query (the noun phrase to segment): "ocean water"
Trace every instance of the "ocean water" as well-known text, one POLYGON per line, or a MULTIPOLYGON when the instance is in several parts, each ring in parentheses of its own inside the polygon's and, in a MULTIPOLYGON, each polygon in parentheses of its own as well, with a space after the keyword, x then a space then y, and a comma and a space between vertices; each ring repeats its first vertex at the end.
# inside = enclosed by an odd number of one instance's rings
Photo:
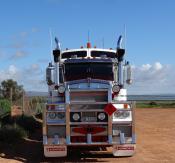
POLYGON ((175 95, 128 95, 128 100, 135 101, 171 101, 175 100, 175 95))

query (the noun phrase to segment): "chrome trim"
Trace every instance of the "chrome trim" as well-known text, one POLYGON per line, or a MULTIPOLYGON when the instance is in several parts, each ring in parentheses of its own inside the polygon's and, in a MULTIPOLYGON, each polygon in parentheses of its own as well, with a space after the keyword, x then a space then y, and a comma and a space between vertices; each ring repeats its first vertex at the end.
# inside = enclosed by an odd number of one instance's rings
POLYGON ((48 127, 49 126, 53 126, 51 125, 55 126, 53 125, 57 126, 66 125, 66 123, 53 122, 47 122, 48 127))
MULTIPOLYGON (((73 84, 86 83, 87 83, 87 79, 82 79, 80 80, 68 81, 67 84, 72 85, 73 84)), ((91 79, 91 83, 97 83, 108 84, 111 82, 109 81, 97 79, 91 79)))
POLYGON ((59 137, 58 135, 54 135, 54 140, 53 144, 60 144, 59 137))
POLYGON ((47 136, 44 135, 43 138, 43 144, 46 145, 48 144, 47 136))
POLYGON ((65 102, 66 104, 70 104, 70 93, 69 86, 67 86, 65 93, 65 102))
POLYGON ((70 125, 89 125, 90 124, 95 125, 108 124, 108 122, 70 122, 70 125))
POLYGON ((136 135, 134 133, 132 136, 132 142, 130 143, 135 144, 136 144, 136 135))
POLYGON ((111 103, 112 101, 112 88, 111 86, 108 90, 108 103, 111 103))
POLYGON ((132 121, 113 121, 112 124, 121 124, 128 125, 126 124, 131 125, 132 125, 132 121))
POLYGON ((107 104, 109 102, 97 102, 83 101, 75 101, 77 102, 74 101, 69 103, 71 104, 69 105, 74 104, 89 104, 87 105, 92 104, 107 104))
POLYGON ((65 113, 67 111, 63 110, 49 110, 45 112, 48 113, 53 112, 60 113, 65 113))
POLYGON ((120 144, 125 144, 125 134, 124 133, 120 133, 120 144))
POLYGON ((90 144, 92 143, 92 135, 91 134, 87 134, 87 143, 90 144))
POLYGON ((112 136, 113 135, 108 135, 108 143, 111 144, 112 144, 113 141, 112 136))
POLYGON ((71 109, 70 112, 104 112, 104 109, 91 109, 87 110, 89 109, 85 110, 84 108, 84 110, 80 109, 82 110, 78 109, 77 110, 75 109, 71 109))
POLYGON ((71 144, 70 137, 71 136, 66 136, 66 144, 71 144))
POLYGON ((91 89, 93 88, 89 89, 85 89, 81 88, 83 89, 72 88, 71 87, 70 92, 97 92, 106 91, 107 93, 108 89, 109 88, 103 89, 99 88, 93 89, 95 88, 91 89))

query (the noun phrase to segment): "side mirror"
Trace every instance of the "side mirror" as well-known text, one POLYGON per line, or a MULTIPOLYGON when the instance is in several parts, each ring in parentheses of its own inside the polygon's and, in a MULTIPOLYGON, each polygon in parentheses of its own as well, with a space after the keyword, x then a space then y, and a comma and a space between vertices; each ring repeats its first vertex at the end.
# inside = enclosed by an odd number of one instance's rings
POLYGON ((51 62, 50 64, 49 62, 49 65, 46 69, 46 80, 48 85, 50 85, 54 84, 54 67, 51 62))
POLYGON ((127 78, 126 79, 126 83, 128 84, 132 84, 132 70, 130 65, 128 61, 126 65, 127 66, 126 71, 127 78))

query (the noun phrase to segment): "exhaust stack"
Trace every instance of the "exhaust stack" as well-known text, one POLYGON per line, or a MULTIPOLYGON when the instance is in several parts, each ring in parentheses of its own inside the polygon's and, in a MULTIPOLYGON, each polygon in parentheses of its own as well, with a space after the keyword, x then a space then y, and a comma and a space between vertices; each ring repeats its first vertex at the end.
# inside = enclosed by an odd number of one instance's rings
POLYGON ((61 50, 59 40, 55 37, 56 49, 54 50, 53 51, 54 60, 55 64, 55 84, 58 85, 59 85, 59 65, 61 50))
POLYGON ((128 61, 126 65, 127 67, 126 71, 127 75, 126 73, 127 77, 126 82, 128 84, 132 84, 132 74, 131 67, 128 61))
POLYGON ((118 60, 118 83, 121 87, 122 88, 124 84, 123 79, 123 62, 125 51, 125 49, 122 49, 122 45, 121 47, 122 43, 122 37, 120 34, 117 44, 117 48, 116 53, 118 60))

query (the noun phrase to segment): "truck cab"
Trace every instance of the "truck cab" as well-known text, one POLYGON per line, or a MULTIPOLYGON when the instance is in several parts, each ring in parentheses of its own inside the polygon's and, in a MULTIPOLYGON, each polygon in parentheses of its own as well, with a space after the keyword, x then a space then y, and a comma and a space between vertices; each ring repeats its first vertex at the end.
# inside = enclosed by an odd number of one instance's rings
MULTIPOLYGON (((74 147, 78 148, 87 146, 106 147, 112 146, 114 156, 132 156, 135 152, 136 145, 135 144, 135 134, 134 111, 134 103, 127 100, 127 92, 125 88, 125 84, 131 84, 131 68, 128 62, 123 63, 123 59, 125 50, 118 46, 117 50, 107 49, 91 48, 89 42, 86 48, 74 49, 62 51, 58 47, 53 51, 54 59, 54 64, 50 63, 46 70, 46 79, 48 86, 48 98, 45 109, 43 113, 43 137, 44 155, 47 157, 66 157, 69 147, 74 147)), ((119 38, 118 44, 120 44, 121 38, 119 38)))

